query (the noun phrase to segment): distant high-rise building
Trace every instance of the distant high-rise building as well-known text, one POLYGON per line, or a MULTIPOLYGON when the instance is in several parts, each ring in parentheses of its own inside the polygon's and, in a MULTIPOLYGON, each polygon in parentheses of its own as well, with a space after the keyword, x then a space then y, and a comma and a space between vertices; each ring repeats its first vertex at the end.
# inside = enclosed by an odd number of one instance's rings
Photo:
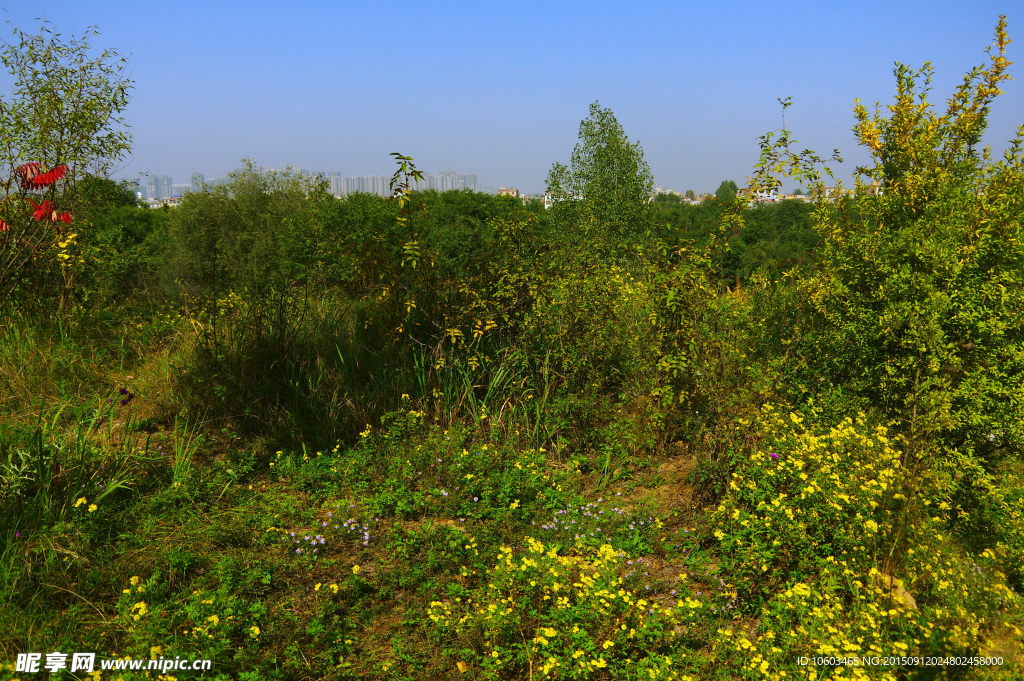
POLYGON ((145 199, 156 200, 173 197, 173 179, 169 176, 163 176, 157 175, 155 176, 147 176, 146 181, 145 199))
POLYGON ((191 177, 191 191, 196 192, 202 191, 202 188, 205 183, 205 176, 201 173, 193 173, 191 177))
POLYGON ((457 188, 457 179, 455 171, 439 171, 437 178, 437 185, 436 189, 440 192, 453 190, 457 188))
POLYGON ((432 175, 428 172, 423 172, 422 180, 413 182, 411 188, 417 191, 424 191, 431 188, 432 175))

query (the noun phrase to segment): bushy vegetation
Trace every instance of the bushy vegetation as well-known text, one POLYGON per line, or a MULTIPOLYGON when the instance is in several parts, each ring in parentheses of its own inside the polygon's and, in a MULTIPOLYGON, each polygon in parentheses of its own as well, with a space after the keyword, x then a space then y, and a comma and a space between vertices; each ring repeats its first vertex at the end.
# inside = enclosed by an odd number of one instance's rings
MULTIPOLYGON (((789 131, 766 134, 750 188, 777 188, 785 177, 816 188, 815 201, 754 206, 729 182, 702 205, 648 201, 652 185, 639 144, 630 142, 610 111, 593 104, 569 168, 556 163, 549 177, 554 207, 469 192, 412 193, 413 160, 399 156, 392 200, 360 193, 338 200, 312 178, 245 165, 226 186, 186 194, 175 208, 140 208, 124 186, 74 167, 61 199, 74 208, 74 239, 34 215, 11 163, 0 257, 0 510, 0 679, 23 679, 12 663, 19 652, 96 651, 102 658, 212 658, 211 672, 174 672, 180 678, 583 679, 1010 678, 1023 667, 1020 592, 1024 585, 1024 372, 1023 129, 1000 161, 977 148, 988 110, 1006 76, 1004 21, 990 63, 971 72, 941 115, 923 97, 929 72, 897 68, 897 98, 885 117, 856 107, 856 134, 873 156, 860 175, 875 183, 829 197, 819 190, 826 170, 811 152, 792 153, 789 131), (1000 665, 950 663, 949 658, 998 658, 1000 665)), ((143 673, 104 671, 87 678, 132 678, 143 673)))

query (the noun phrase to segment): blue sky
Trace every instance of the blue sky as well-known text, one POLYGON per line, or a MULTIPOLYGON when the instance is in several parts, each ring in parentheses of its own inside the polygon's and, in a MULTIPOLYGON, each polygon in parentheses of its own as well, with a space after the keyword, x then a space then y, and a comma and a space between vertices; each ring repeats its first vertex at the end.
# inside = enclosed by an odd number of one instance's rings
MULTIPOLYGON (((827 155, 837 147, 847 160, 840 170, 846 176, 867 158, 852 136, 852 101, 889 103, 894 93, 893 63, 934 64, 933 101, 940 105, 971 67, 982 64, 999 14, 1008 15, 1012 76, 1024 62, 1024 7, 1018 2, 701 3, 633 2, 480 3, 444 2, 201 2, 125 3, 39 0, 6 7, 7 18, 17 27, 34 32, 43 17, 65 36, 96 24, 102 32, 92 43, 130 55, 129 71, 136 87, 125 115, 134 139, 134 154, 118 175, 168 174, 183 184, 192 171, 223 175, 247 156, 263 167, 291 165, 349 175, 391 174, 393 150, 414 157, 421 170, 475 172, 484 184, 540 191, 552 162, 568 162, 582 120, 595 99, 613 110, 631 140, 640 142, 658 184, 679 190, 713 191, 724 178, 742 183, 758 156, 757 137, 782 125, 777 98, 793 97, 785 122, 801 145, 827 155)), ((1010 81, 992 109, 986 142, 1000 153, 1024 119, 1024 82, 1010 81)), ((0 75, 0 95, 7 96, 12 79, 0 75)))

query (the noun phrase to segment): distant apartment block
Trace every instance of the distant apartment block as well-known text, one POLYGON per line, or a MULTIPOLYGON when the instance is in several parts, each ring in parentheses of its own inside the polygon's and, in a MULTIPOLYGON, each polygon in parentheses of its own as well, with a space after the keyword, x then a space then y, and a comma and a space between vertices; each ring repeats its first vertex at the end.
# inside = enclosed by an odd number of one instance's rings
POLYGON ((202 191, 202 189, 205 183, 205 178, 204 174, 200 173, 193 173, 191 177, 191 191, 196 192, 202 191))
POLYGON ((425 172, 422 181, 413 184, 413 189, 419 191, 434 190, 439 192, 455 190, 468 189, 475 191, 477 184, 477 176, 473 174, 459 174, 455 171, 441 171, 435 176, 425 172))
POLYGON ((737 190, 737 197, 749 199, 751 204, 761 204, 778 202, 780 199, 778 192, 770 190, 755 190, 748 187, 737 190))
POLYGON ((503 186, 499 188, 498 193, 499 196, 513 196, 517 198, 520 196, 519 189, 512 187, 507 187, 503 186))
POLYGON ((144 198, 139 179, 124 179, 126 180, 121 180, 126 188, 135 196, 138 201, 144 198))
POLYGON ((428 190, 445 191, 467 189, 475 191, 477 183, 477 176, 472 174, 459 174, 455 171, 441 171, 435 177, 429 173, 424 173, 423 181, 415 184, 414 189, 421 190, 428 190))
POLYGON ((327 177, 330 192, 336 196, 344 196, 356 193, 366 193, 384 196, 389 196, 389 178, 385 176, 355 176, 343 177, 339 175, 329 173, 327 177))
POLYGON ((542 197, 545 209, 549 209, 556 203, 565 200, 584 201, 586 197, 582 194, 577 194, 570 196, 566 195, 562 196, 557 195, 547 192, 542 197))
POLYGON ((154 176, 147 176, 144 193, 144 198, 150 200, 169 198, 174 195, 173 182, 171 176, 163 176, 158 175, 154 176))
MULTIPOLYGON (((387 196, 391 195, 390 182, 391 178, 387 176, 352 176, 342 177, 338 172, 329 172, 325 174, 330 188, 330 192, 336 196, 345 196, 359 192, 387 196)), ((416 191, 436 190, 440 192, 454 190, 469 189, 475 191, 477 184, 477 176, 472 174, 459 174, 454 171, 441 171, 436 176, 424 171, 422 180, 412 183, 411 188, 416 191)))

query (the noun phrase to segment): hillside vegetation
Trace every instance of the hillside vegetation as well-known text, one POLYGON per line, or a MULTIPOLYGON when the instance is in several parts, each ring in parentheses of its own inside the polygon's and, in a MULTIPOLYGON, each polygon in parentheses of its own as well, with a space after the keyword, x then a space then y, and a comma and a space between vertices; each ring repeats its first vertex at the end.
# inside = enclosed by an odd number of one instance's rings
MULTIPOLYGON (((556 163, 548 179, 554 207, 469 192, 412 193, 413 160, 398 155, 393 200, 365 194, 334 198, 313 178, 246 165, 227 185, 185 195, 174 209, 138 207, 130 190, 68 161, 68 177, 36 194, 17 181, 17 158, 51 159, 47 138, 21 134, 0 218, 0 415, 0 679, 40 678, 14 671, 17 653, 95 651, 101 657, 211 659, 211 672, 168 672, 165 679, 853 679, 1021 678, 1024 568, 1024 127, 998 160, 979 147, 989 109, 1007 75, 1005 23, 1000 19, 989 63, 972 71, 939 112, 925 100, 930 68, 898 67, 895 101, 874 113, 857 104, 854 131, 873 159, 852 191, 762 207, 731 195, 696 206, 650 202, 651 172, 610 111, 594 103, 569 167, 556 163), (40 196, 74 215, 70 224, 38 212, 40 196)), ((749 186, 770 189, 787 177, 820 188, 828 170, 783 130, 765 135, 749 186)), ((144 678, 148 673, 105 671, 64 678, 144 678)), ((115 144, 93 154, 114 159, 125 151, 115 144)))

